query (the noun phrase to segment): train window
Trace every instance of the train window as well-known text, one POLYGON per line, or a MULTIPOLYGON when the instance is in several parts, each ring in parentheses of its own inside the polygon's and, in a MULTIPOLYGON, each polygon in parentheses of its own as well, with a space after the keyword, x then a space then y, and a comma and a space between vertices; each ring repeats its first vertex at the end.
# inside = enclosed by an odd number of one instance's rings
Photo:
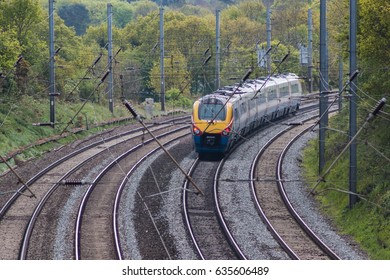
POLYGON ((291 89, 292 93, 299 93, 300 92, 299 88, 299 84, 297 83, 291 85, 291 89))
POLYGON ((266 103, 266 96, 263 92, 259 97, 259 102, 260 104, 265 103, 266 103))
POLYGON ((285 97, 289 95, 289 91, 288 86, 283 86, 285 87, 281 87, 280 90, 280 97, 285 97))
POLYGON ((210 99, 204 100, 200 103, 199 107, 198 114, 199 119, 204 120, 225 120, 226 118, 226 109, 221 101, 215 98, 214 99, 210 99))
POLYGON ((278 99, 277 98, 277 94, 276 89, 271 89, 268 93, 268 99, 269 101, 274 100, 278 99))

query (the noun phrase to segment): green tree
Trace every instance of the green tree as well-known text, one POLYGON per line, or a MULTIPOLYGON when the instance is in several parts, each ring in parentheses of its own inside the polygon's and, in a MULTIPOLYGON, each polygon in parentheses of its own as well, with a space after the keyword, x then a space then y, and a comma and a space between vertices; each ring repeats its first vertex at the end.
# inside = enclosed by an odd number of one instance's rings
MULTIPOLYGON (((184 14, 176 12, 167 12, 166 25, 165 29, 166 39, 169 43, 166 47, 167 54, 174 53, 177 49, 180 53, 184 54, 187 60, 187 70, 194 79, 188 87, 195 94, 199 89, 198 85, 203 79, 201 75, 208 74, 207 69, 210 69, 210 65, 203 66, 205 59, 212 53, 211 49, 205 56, 205 51, 209 49, 215 39, 215 27, 209 23, 208 18, 201 18, 194 16, 185 16, 184 14)), ((206 79, 210 80, 214 80, 214 75, 210 72, 211 76, 206 79)))
POLYGON ((43 12, 37 1, 29 0, 12 0, 0 2, 0 9, 1 13, 0 20, 0 26, 2 29, 2 36, 5 41, 1 43, 6 49, 1 51, 3 57, 7 57, 9 62, 1 61, 0 64, 9 66, 14 63, 19 55, 23 55, 23 63, 20 67, 11 73, 16 75, 16 81, 18 81, 19 88, 14 88, 15 92, 21 91, 23 93, 27 91, 32 92, 33 88, 25 85, 25 81, 30 81, 30 78, 36 75, 31 66, 42 60, 42 51, 46 51, 44 39, 42 38, 43 22, 43 12), (12 51, 8 48, 14 48, 12 51))
POLYGON ((159 9, 159 6, 155 3, 151 1, 147 0, 140 0, 142 1, 137 1, 132 4, 134 14, 135 18, 142 17, 144 17, 151 13, 151 12, 156 11, 159 9))
MULTIPOLYGON (((178 51, 172 51, 170 57, 164 58, 164 66, 165 86, 166 90, 174 89, 178 89, 182 95, 189 95, 190 91, 190 86, 191 77, 189 72, 187 68, 187 62, 185 56, 178 51)), ((151 71, 150 78, 151 76, 151 85, 154 90, 158 92, 160 91, 160 64, 159 62, 154 65, 151 71)))
POLYGON ((129 5, 126 3, 120 2, 114 5, 113 6, 113 23, 116 27, 121 28, 125 27, 133 18, 133 8, 129 5))
POLYGON ((19 43, 20 42, 16 40, 15 32, 11 30, 8 31, 0 32, 0 72, 1 70, 3 75, 6 75, 7 70, 11 69, 21 51, 21 47, 19 43))
POLYGON ((360 64, 366 74, 370 74, 363 79, 366 83, 366 89, 367 89, 375 94, 377 99, 387 93, 390 86, 390 75, 388 69, 388 62, 390 59, 390 51, 388 46, 390 35, 390 5, 389 1, 383 0, 362 0, 360 4, 359 31, 359 54, 360 64))
POLYGON ((34 36, 34 28, 42 19, 42 12, 41 8, 37 2, 33 0, 12 0, 10 1, 4 1, 0 3, 2 13, 1 20, 2 20, 1 25, 4 30, 14 30, 16 33, 16 38, 21 46, 27 46, 30 37, 34 36))
POLYGON ((61 6, 58 10, 58 14, 64 21, 67 26, 73 26, 75 29, 77 35, 81 35, 84 34, 87 28, 90 23, 89 12, 87 8, 84 5, 80 4, 70 4, 72 5, 67 5, 61 6))

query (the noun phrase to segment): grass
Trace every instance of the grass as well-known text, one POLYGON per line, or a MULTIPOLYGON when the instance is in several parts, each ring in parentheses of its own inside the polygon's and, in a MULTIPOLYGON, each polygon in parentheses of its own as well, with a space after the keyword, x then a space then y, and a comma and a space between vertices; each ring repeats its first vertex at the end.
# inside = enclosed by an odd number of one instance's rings
MULTIPOLYGON (((371 259, 380 260, 390 260, 390 186, 388 174, 390 166, 388 160, 369 147, 366 142, 372 142, 384 151, 388 150, 388 136, 382 136, 386 125, 378 121, 373 127, 369 127, 365 133, 360 136, 358 143, 358 182, 357 191, 360 196, 357 204, 350 210, 349 205, 349 196, 346 192, 349 188, 349 157, 348 153, 342 156, 326 178, 326 182, 322 183, 318 186, 316 198, 322 207, 323 212, 335 222, 341 233, 350 235, 368 254, 371 259)), ((313 139, 305 150, 303 163, 305 171, 305 176, 309 186, 313 186, 318 178, 318 141, 313 139)), ((334 160, 348 141, 345 135, 328 132, 326 148, 327 167, 334 160)), ((345 131, 345 125, 342 114, 331 121, 331 126, 345 131)))
MULTIPOLYGON (((50 114, 48 101, 35 99, 30 96, 26 96, 17 101, 0 103, 0 154, 4 157, 8 158, 17 152, 16 159, 22 161, 39 156, 47 151, 94 133, 108 127, 98 125, 110 120, 130 116, 125 107, 118 103, 114 109, 114 115, 109 111, 108 107, 93 103, 87 103, 79 114, 75 118, 73 122, 67 130, 84 129, 83 133, 71 134, 67 137, 61 138, 43 145, 36 145, 40 141, 60 134, 82 105, 82 103, 69 103, 58 101, 56 103, 56 124, 54 129, 49 126, 34 126, 33 123, 48 123, 50 114), (18 153, 21 149, 24 152, 18 153)), ((0 163, 0 174, 8 169, 4 163, 0 163)), ((13 157, 8 161, 11 165, 15 164, 13 157)))
MULTIPOLYGON (((56 124, 54 129, 49 126, 34 126, 33 123, 49 123, 50 108, 48 100, 36 99, 30 96, 25 96, 18 100, 8 101, 0 100, 0 155, 6 158, 11 165, 15 165, 15 160, 20 161, 38 157, 45 153, 58 147, 111 127, 119 124, 101 125, 108 121, 123 118, 127 118, 132 117, 126 108, 119 102, 115 104, 113 115, 108 109, 108 105, 87 102, 80 113, 76 114, 84 103, 69 103, 58 100, 55 105, 55 110, 56 124), (41 145, 37 144, 46 139, 55 137, 61 134, 67 124, 74 118, 73 122, 66 131, 72 131, 81 130, 77 133, 70 133, 69 135, 41 145)), ((171 111, 180 110, 180 108, 167 102, 165 112, 160 111, 160 103, 155 103, 153 112, 154 116, 158 116, 166 114, 171 111)), ((138 113, 143 116, 147 116, 145 112, 143 104, 135 105, 138 113)), ((0 175, 9 169, 4 163, 0 163, 0 175)))

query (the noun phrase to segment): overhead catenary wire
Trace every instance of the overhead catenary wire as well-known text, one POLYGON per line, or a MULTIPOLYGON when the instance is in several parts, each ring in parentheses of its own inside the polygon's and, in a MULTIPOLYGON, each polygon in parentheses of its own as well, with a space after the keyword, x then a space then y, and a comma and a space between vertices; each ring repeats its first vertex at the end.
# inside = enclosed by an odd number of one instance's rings
MULTIPOLYGON (((210 125, 214 123, 217 117, 224 109, 230 100, 236 93, 249 77, 251 74, 253 70, 251 69, 250 68, 240 81, 238 85, 235 88, 233 92, 225 102, 218 112, 215 115, 212 120, 208 121, 208 124, 204 130, 206 132, 210 125)), ((255 94, 252 98, 252 99, 256 97, 257 93, 261 91, 261 90, 264 86, 270 79, 273 74, 277 71, 282 63, 286 60, 289 55, 289 53, 287 53, 279 63, 272 73, 270 74, 264 82, 261 87, 255 94)), ((270 48, 268 51, 272 50, 270 48)))
MULTIPOLYGON (((22 178, 15 170, 7 161, 8 160, 1 155, 0 154, 0 158, 1 160, 13 174, 17 177, 19 182, 23 184, 25 187, 30 193, 30 197, 32 197, 36 198, 35 194, 31 191, 29 187, 22 178)), ((10 109, 4 119, 0 125, 0 129, 3 126, 7 119, 10 115, 12 111, 16 106, 15 104, 12 104, 10 109)), ((19 56, 13 66, 15 67, 18 66, 23 58, 23 56, 19 56)), ((14 69, 11 69, 8 73, 7 76, 3 76, 6 78, 14 69)))
MULTIPOLYGON (((109 74, 109 71, 106 71, 102 78, 101 77, 100 81, 93 91, 90 94, 83 103, 82 105, 67 124, 60 134, 61 136, 73 122, 76 117, 81 111, 89 100, 90 97, 98 90, 100 86, 105 80, 109 74)), ((119 48, 118 50, 112 58, 111 61, 115 59, 115 58, 119 53, 122 49, 123 48, 119 48)), ((108 67, 109 62, 104 69, 103 71, 105 71, 108 67)))
POLYGON ((355 140, 357 137, 366 126, 368 122, 374 118, 383 107, 385 105, 386 99, 382 98, 378 103, 376 107, 373 112, 370 113, 366 119, 365 123, 362 126, 350 140, 348 143, 324 173, 320 176, 319 177, 316 183, 311 189, 310 194, 313 194, 315 190, 318 186, 320 183, 325 181, 325 178, 332 169, 334 166, 345 152, 355 140))
POLYGON ((252 98, 252 99, 256 98, 257 95, 262 89, 271 78, 276 72, 276 71, 280 69, 279 68, 286 60, 289 56, 289 53, 287 53, 282 59, 274 70, 269 74, 260 88, 255 94, 252 98))
POLYGON ((125 106, 133 116, 144 128, 152 137, 157 143, 161 148, 169 157, 179 169, 190 183, 192 184, 197 191, 199 193, 203 195, 204 195, 203 191, 201 190, 193 180, 183 169, 179 164, 173 157, 169 152, 160 142, 149 129, 144 123, 142 119, 135 110, 132 106, 127 100, 123 100, 123 103, 125 106))
POLYGON ((109 71, 107 71, 103 77, 101 79, 99 83, 91 93, 88 97, 83 103, 79 109, 74 115, 71 119, 67 124, 60 134, 60 135, 64 134, 67 129, 73 122, 76 117, 81 111, 89 100, 90 97, 97 91, 100 86, 104 81, 107 77, 109 73, 109 71))
POLYGON ((340 97, 341 95, 350 83, 355 79, 359 72, 357 69, 351 76, 349 80, 345 83, 344 87, 339 91, 338 95, 336 95, 336 98, 331 102, 327 108, 322 114, 319 118, 314 126, 313 125, 312 131, 313 131, 316 125, 320 123, 321 119, 328 113, 330 109, 333 105, 340 97))
POLYGON ((354 192, 338 188, 334 187, 328 187, 318 192, 317 194, 320 195, 323 193, 330 191, 335 191, 346 194, 351 195, 355 195, 353 196, 359 197, 359 199, 363 200, 372 205, 376 207, 386 211, 390 211, 390 209, 384 207, 379 204, 369 200, 364 195, 354 192))
POLYGON ((88 67, 83 77, 79 79, 79 81, 78 82, 68 94, 65 98, 65 100, 69 100, 67 99, 71 96, 81 83, 94 68, 101 59, 103 55, 101 52, 100 54, 94 61, 91 65, 92 66, 88 67))
POLYGON ((15 170, 15 169, 10 166, 4 157, 0 155, 0 159, 4 162, 11 171, 18 179, 20 183, 22 183, 25 188, 29 191, 31 195, 29 197, 37 198, 33 192, 32 191, 27 184, 15 170))
POLYGON ((252 69, 249 69, 245 75, 244 75, 239 84, 238 84, 233 92, 225 102, 218 112, 215 115, 212 120, 208 121, 208 124, 204 130, 205 133, 210 126, 210 125, 214 123, 217 116, 223 111, 227 104, 230 100, 235 94, 238 90, 249 77, 251 75, 252 71, 252 69))
MULTIPOLYGON (((360 100, 370 108, 362 108, 364 109, 368 112, 369 112, 375 108, 375 105, 371 105, 365 98, 358 94, 360 92, 366 97, 371 100, 376 102, 377 100, 373 97, 368 94, 369 93, 364 92, 361 88, 357 87, 357 85, 353 85, 356 87, 357 91, 353 91, 360 100)), ((378 115, 378 117, 390 122, 390 119, 389 119, 384 116, 389 116, 390 114, 382 110, 380 115, 378 115)), ((385 103, 384 108, 388 107, 387 103, 386 105, 385 103)))
POLYGON ((370 147, 379 155, 385 159, 389 162, 390 162, 390 158, 388 157, 378 149, 371 144, 370 142, 366 141, 364 141, 364 145, 365 144, 370 147))
MULTIPOLYGON (((386 160, 390 162, 390 158, 388 157, 376 147, 366 139, 362 139, 364 140, 357 141, 357 144, 365 145, 371 148, 379 155, 386 160)), ((328 131, 332 131, 348 136, 348 132, 346 131, 344 131, 330 127, 326 127, 326 128, 328 131)), ((381 115, 382 114, 385 112, 381 111, 381 115)), ((319 129, 316 129, 312 131, 315 131, 319 129)), ((378 116, 379 118, 379 115, 378 116)))

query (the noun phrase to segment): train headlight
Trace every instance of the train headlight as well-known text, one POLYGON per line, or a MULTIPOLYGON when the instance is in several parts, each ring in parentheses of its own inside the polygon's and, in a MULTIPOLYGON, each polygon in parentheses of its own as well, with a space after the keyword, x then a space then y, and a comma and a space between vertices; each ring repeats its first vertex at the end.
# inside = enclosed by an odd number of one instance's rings
POLYGON ((231 130, 231 129, 232 128, 228 127, 222 131, 222 135, 224 136, 228 136, 230 134, 231 130))
POLYGON ((193 126, 193 134, 196 135, 200 135, 201 133, 200 129, 195 126, 193 126))

